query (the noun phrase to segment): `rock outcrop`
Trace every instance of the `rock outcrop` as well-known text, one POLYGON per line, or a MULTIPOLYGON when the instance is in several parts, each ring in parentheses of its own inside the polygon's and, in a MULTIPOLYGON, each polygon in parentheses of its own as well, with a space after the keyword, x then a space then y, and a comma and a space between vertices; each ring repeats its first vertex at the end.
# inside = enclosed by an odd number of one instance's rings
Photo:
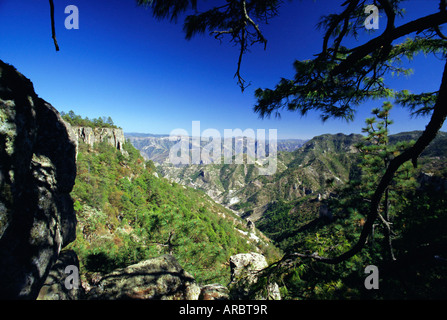
POLYGON ((210 284, 202 287, 201 288, 200 294, 199 296, 199 300, 229 300, 229 292, 228 288, 220 284, 210 284))
POLYGON ((235 255, 230 258, 231 277, 231 281, 229 285, 231 298, 235 300, 280 300, 281 298, 279 290, 279 286, 275 283, 261 281, 261 279, 266 280, 263 270, 268 266, 266 259, 263 255, 256 253, 244 253, 235 255))
POLYGON ((73 187, 76 175, 75 152, 75 143, 70 139, 65 122, 61 118, 58 112, 48 103, 36 95, 32 83, 12 66, 0 61, 0 299, 35 299, 58 256, 62 248, 75 239, 76 219, 70 194, 73 187))
POLYGON ((106 142, 122 152, 122 147, 125 142, 125 139, 123 130, 118 128, 94 128, 88 127, 72 126, 71 128, 74 135, 77 141, 82 141, 87 144, 93 147, 94 143, 106 142))
POLYGON ((165 255, 155 258, 146 260, 122 269, 118 269, 104 276, 95 287, 92 288, 87 294, 87 299, 96 300, 125 300, 129 299, 144 300, 148 299, 155 300, 197 300, 200 293, 200 288, 196 283, 193 277, 184 270, 172 255, 165 255))
POLYGON ((231 274, 231 282, 228 287, 216 283, 199 286, 191 275, 183 269, 175 258, 171 255, 165 255, 143 261, 125 268, 118 269, 97 279, 93 285, 88 285, 89 290, 84 297, 89 300, 267 300, 281 300, 278 284, 266 282, 262 272, 268 265, 264 256, 256 253, 236 254, 230 258, 231 274))

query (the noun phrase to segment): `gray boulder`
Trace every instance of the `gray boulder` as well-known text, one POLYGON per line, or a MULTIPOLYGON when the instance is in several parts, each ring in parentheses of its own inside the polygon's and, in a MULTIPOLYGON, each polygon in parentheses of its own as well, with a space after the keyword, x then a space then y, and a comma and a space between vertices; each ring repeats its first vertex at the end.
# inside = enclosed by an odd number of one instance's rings
POLYGON ((70 193, 74 185, 76 174, 75 143, 69 137, 66 126, 59 114, 52 106, 37 96, 31 82, 13 67, 0 61, 0 299, 35 299, 61 249, 75 239, 76 218, 70 193))
POLYGON ((199 300, 229 300, 229 291, 227 287, 223 286, 220 284, 211 284, 201 287, 200 295, 199 296, 199 300))
POLYGON ((231 279, 229 286, 231 299, 238 300, 280 300, 281 298, 278 285, 273 282, 269 282, 266 276, 264 269, 268 267, 268 263, 263 255, 256 253, 242 253, 230 257, 231 279))
POLYGON ((97 286, 92 288, 87 294, 87 299, 92 300, 125 300, 129 299, 144 300, 148 299, 155 300, 197 300, 200 293, 200 288, 196 283, 193 277, 184 270, 181 267, 175 258, 171 255, 164 255, 159 257, 146 260, 122 269, 118 269, 104 276, 99 282, 97 286))

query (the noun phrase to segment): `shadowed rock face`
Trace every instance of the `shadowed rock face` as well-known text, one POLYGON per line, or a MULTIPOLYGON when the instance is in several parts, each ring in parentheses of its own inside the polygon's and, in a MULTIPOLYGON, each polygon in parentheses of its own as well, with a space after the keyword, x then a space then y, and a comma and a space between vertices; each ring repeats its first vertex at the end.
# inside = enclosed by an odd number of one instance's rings
POLYGON ((200 288, 196 283, 193 277, 184 270, 173 256, 169 255, 165 255, 159 257, 146 260, 122 269, 118 269, 104 276, 96 287, 91 290, 87 295, 87 299, 98 300, 123 300, 134 299, 139 300, 143 299, 160 300, 197 300, 200 293, 200 288))
POLYGON ((75 239, 76 219, 70 194, 74 184, 76 175, 75 145, 67 132, 67 127, 56 110, 35 93, 32 83, 13 67, 0 61, 0 299, 35 299, 61 249, 75 239))
POLYGON ((83 289, 79 283, 79 273, 74 273, 72 268, 67 273, 67 267, 74 267, 79 271, 79 261, 75 252, 71 250, 64 250, 59 254, 59 258, 52 267, 48 276, 38 295, 37 300, 79 300, 83 298, 83 289), (68 281, 70 286, 66 285, 68 281), (76 278, 77 283, 74 283, 76 278))

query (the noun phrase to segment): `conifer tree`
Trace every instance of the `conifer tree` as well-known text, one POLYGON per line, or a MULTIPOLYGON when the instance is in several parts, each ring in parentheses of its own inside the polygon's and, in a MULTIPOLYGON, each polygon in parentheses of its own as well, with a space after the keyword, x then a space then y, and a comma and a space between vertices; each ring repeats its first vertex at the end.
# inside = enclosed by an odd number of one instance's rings
MULTIPOLYGON (((399 142, 395 144, 390 144, 389 137, 389 126, 394 122, 389 119, 390 112, 393 106, 390 102, 384 102, 381 109, 376 108, 371 111, 374 116, 365 120, 366 126, 362 131, 367 134, 362 142, 356 146, 362 155, 361 170, 362 168, 362 194, 365 199, 370 199, 372 196, 381 176, 383 175, 391 160, 408 148, 415 142, 399 142)), ((378 212, 379 221, 384 228, 385 239, 390 259, 395 260, 392 244, 392 231, 391 214, 392 210, 391 203, 396 201, 402 191, 414 185, 414 170, 409 163, 405 163, 397 172, 393 180, 386 188, 378 212)), ((374 237, 374 227, 371 236, 374 237)))

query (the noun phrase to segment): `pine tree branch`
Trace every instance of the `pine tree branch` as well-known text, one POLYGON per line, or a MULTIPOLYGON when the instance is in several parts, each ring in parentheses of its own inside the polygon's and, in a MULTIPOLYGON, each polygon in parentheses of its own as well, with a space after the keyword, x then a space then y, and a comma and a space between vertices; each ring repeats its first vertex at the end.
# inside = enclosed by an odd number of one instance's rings
MULTIPOLYGON (((254 39, 250 45, 252 45, 257 42, 260 42, 264 44, 264 51, 268 42, 260 30, 257 24, 252 20, 247 11, 247 5, 246 0, 242 0, 241 3, 242 18, 240 32, 241 33, 239 43, 240 41, 240 50, 237 65, 237 70, 235 76, 238 80, 238 85, 240 86, 242 93, 250 84, 245 86, 245 81, 241 75, 241 68, 242 60, 243 56, 247 50, 248 45, 247 44, 248 36, 252 34, 247 31, 247 25, 251 25, 255 30, 256 34, 256 38, 254 39)), ((223 32, 218 33, 222 34, 223 32)))
POLYGON ((59 51, 59 48, 58 43, 56 37, 55 25, 54 10, 54 4, 53 0, 49 0, 50 6, 51 25, 52 33, 52 37, 55 47, 56 51, 59 51))
POLYGON ((435 31, 440 38, 444 40, 447 40, 447 36, 444 35, 441 31, 439 27, 440 26, 435 26, 435 31))
POLYGON ((372 196, 370 209, 367 215, 367 219, 357 242, 351 249, 336 257, 324 257, 313 254, 309 255, 298 253, 292 253, 284 256, 278 263, 292 259, 301 258, 311 259, 331 264, 337 264, 350 258, 359 253, 364 247, 368 237, 379 214, 378 210, 383 196, 398 169, 406 162, 411 160, 416 165, 417 159, 420 155, 436 136, 447 118, 447 62, 444 68, 443 75, 438 97, 430 120, 424 131, 414 145, 392 160, 390 162, 375 191, 374 195, 372 196))
MULTIPOLYGON (((338 25, 342 20, 349 20, 349 17, 350 13, 354 11, 359 2, 359 0, 354 0, 356 1, 351 1, 349 2, 349 6, 339 15, 336 18, 328 27, 328 29, 325 34, 323 41, 323 47, 322 54, 326 56, 328 48, 328 43, 331 36, 334 32, 338 25)), ((348 1, 344 3, 343 2, 342 6, 348 4, 348 1)), ((341 38, 339 36, 340 40, 341 42, 341 38)), ((333 55, 336 56, 336 54, 333 55)))
POLYGON ((387 29, 379 36, 360 46, 356 47, 348 57, 331 71, 332 76, 344 73, 351 68, 358 61, 380 48, 390 47, 392 42, 393 41, 406 35, 438 26, 447 22, 447 12, 438 12, 415 20, 396 28, 387 27, 387 29))
POLYGON ((251 25, 252 25, 256 32, 257 36, 257 40, 254 41, 254 43, 256 42, 260 42, 264 44, 264 50, 265 50, 267 45, 267 41, 260 30, 258 25, 254 22, 248 14, 246 5, 246 1, 245 0, 242 2, 243 8, 244 18, 246 22, 247 22, 251 25))
POLYGON ((387 24, 384 34, 391 32, 394 28, 395 18, 396 15, 392 6, 388 0, 378 0, 378 1, 384 9, 387 17, 387 24))

